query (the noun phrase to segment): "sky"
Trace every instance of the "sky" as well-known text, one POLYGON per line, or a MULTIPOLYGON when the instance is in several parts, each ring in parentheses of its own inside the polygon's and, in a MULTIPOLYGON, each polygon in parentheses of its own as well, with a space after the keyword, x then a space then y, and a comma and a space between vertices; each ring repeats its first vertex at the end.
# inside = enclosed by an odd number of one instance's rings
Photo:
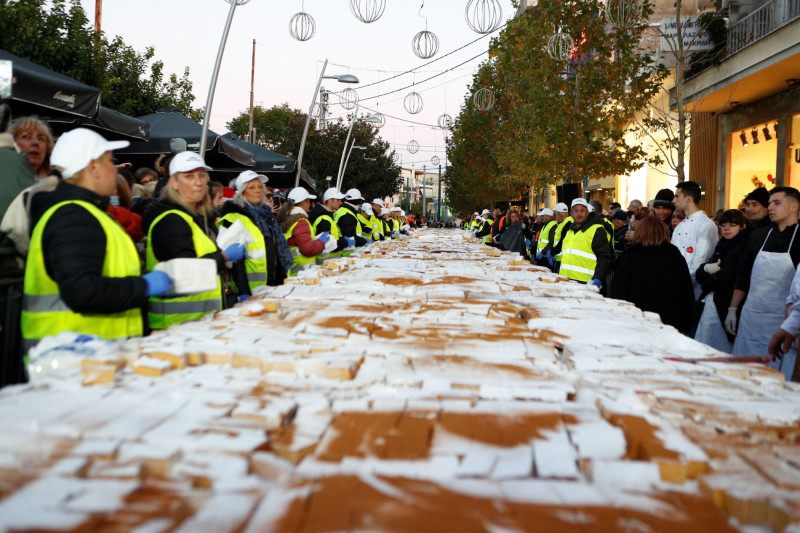
MULTIPOLYGON (((325 75, 355 74, 361 82, 354 86, 323 79, 323 88, 337 92, 348 87, 357 90, 362 106, 362 114, 377 110, 388 117, 385 126, 377 133, 399 153, 404 168, 431 166, 434 155, 445 161, 444 131, 432 128, 443 113, 457 117, 476 69, 486 57, 492 35, 483 38, 469 28, 464 15, 468 0, 387 0, 383 17, 369 25, 359 21, 351 12, 348 0, 252 0, 236 8, 224 53, 211 114, 210 128, 220 134, 228 131, 226 123, 249 108, 253 43, 256 39, 254 102, 267 108, 283 103, 307 113, 324 60, 329 60, 325 75), (424 29, 439 37, 439 53, 428 61, 417 58, 412 51, 412 39, 424 29), (289 23, 293 15, 303 10, 314 18, 317 31, 309 41, 298 41, 290 36, 289 23), (423 111, 413 115, 406 112, 402 100, 413 90, 423 97, 423 111), (420 150, 412 155, 407 148, 411 139, 420 143, 420 150), (414 73, 396 76, 417 67, 414 73), (422 66, 451 52, 449 56, 422 66)), ((217 52, 231 4, 220 0, 103 0, 102 29, 110 38, 117 35, 140 52, 152 45, 156 58, 164 62, 165 72, 181 74, 188 65, 198 108, 205 105, 217 52)), ((338 95, 330 95, 330 117, 345 117, 348 112, 339 103, 338 95)), ((496 0, 501 7, 503 23, 515 14, 512 0, 496 0)), ((94 21, 95 0, 80 0, 90 20, 94 21)))

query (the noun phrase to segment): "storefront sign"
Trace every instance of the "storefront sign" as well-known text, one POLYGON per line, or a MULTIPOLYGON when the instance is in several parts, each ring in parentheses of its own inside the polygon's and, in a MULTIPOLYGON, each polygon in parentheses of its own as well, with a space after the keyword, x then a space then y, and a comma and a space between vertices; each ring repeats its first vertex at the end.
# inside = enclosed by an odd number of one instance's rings
POLYGON ((676 53, 678 46, 678 33, 680 29, 683 39, 683 48, 685 52, 690 53, 714 49, 714 45, 707 30, 701 27, 700 23, 696 18, 688 17, 682 17, 679 24, 675 18, 662 20, 660 27, 661 38, 660 43, 660 48, 663 53, 676 53))

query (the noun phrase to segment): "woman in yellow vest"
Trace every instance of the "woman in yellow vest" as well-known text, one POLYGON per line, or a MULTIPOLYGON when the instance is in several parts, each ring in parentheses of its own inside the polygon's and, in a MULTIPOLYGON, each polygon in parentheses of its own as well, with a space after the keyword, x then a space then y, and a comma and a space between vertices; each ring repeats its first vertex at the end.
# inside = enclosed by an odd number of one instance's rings
POLYGON ((223 203, 220 210, 221 216, 216 223, 217 227, 229 227, 237 221, 241 222, 255 241, 247 245, 244 260, 234 264, 232 273, 237 286, 240 301, 246 300, 257 287, 267 285, 280 285, 294 262, 284 236, 268 202, 265 186, 269 178, 247 169, 239 175, 235 181, 236 193, 232 199, 223 203))
POLYGON ((140 260, 134 244, 123 228, 106 213, 110 196, 117 192, 116 169, 112 161, 112 150, 129 146, 127 141, 109 142, 91 130, 79 128, 62 135, 51 154, 51 163, 63 179, 53 191, 36 194, 32 199, 31 218, 32 234, 26 267, 21 325, 26 351, 46 336, 69 331, 98 336, 105 339, 116 339, 142 335, 144 331, 143 310, 147 297, 166 293, 172 283, 164 272, 154 272, 141 276, 140 260))
POLYGON ((211 200, 208 194, 209 168, 197 153, 187 151, 175 155, 169 165, 170 176, 159 195, 159 199, 149 206, 143 217, 143 229, 147 234, 146 269, 151 272, 157 263, 177 258, 209 258, 216 262, 218 275, 216 288, 200 293, 167 298, 150 297, 148 306, 150 327, 154 329, 164 329, 172 325, 199 319, 222 308, 223 301, 222 284, 219 274, 225 272, 225 261, 238 261, 244 258, 245 248, 242 244, 231 245, 223 253, 216 245, 216 234, 212 216, 211 200))
POLYGON ((328 241, 332 242, 331 252, 336 243, 332 241, 329 233, 325 232, 316 238, 307 214, 310 208, 311 200, 316 199, 316 195, 310 195, 303 187, 298 187, 289 192, 287 200, 276 215, 295 261, 289 272, 289 277, 297 276, 300 271, 308 269, 316 263, 317 256, 325 251, 328 241))

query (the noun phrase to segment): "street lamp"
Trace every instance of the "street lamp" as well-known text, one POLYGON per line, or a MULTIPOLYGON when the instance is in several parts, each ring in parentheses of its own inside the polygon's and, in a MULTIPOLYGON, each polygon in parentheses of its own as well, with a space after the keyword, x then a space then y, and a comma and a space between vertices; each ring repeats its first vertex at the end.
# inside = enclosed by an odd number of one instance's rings
POLYGON ((315 90, 312 96, 312 101, 307 115, 298 155, 295 188, 299 186, 303 158, 306 140, 313 110, 316 103, 316 98, 321 86, 322 79, 335 79, 342 83, 359 83, 359 79, 355 76, 350 74, 325 76, 325 71, 329 60, 326 57, 315 90))
POLYGON ((361 121, 371 123, 379 123, 380 119, 372 116, 364 117, 358 117, 357 114, 360 106, 357 104, 354 110, 353 118, 351 121, 346 140, 344 145, 337 178, 337 189, 341 189, 341 183, 343 172, 346 153, 348 150, 348 146, 352 132, 353 127, 356 121, 361 121))
POLYGON ((343 168, 341 170, 341 175, 337 181, 337 188, 341 189, 341 183, 343 180, 344 173, 349 162, 350 156, 353 149, 361 150, 365 150, 368 148, 364 146, 356 146, 354 140, 348 151, 346 159, 345 159, 343 168))
POLYGON ((226 0, 231 5, 222 37, 220 43, 213 73, 209 89, 204 115, 200 142, 199 155, 204 158, 206 149, 209 124, 213 100, 219 72, 224 51, 235 9, 239 5, 244 5, 251 0, 226 0))

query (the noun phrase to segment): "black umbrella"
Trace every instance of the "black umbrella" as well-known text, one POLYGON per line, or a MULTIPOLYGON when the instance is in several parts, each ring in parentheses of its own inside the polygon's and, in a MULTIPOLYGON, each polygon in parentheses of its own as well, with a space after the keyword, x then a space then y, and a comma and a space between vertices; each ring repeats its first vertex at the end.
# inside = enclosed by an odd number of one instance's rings
MULTIPOLYGON (((137 118, 150 125, 150 137, 148 141, 133 141, 129 147, 116 151, 121 160, 136 159, 154 159, 157 155, 171 153, 170 141, 179 137, 187 142, 189 150, 195 151, 199 150, 202 125, 189 118, 176 109, 170 109, 137 118)), ((253 167, 256 159, 252 153, 241 148, 212 131, 208 131, 207 138, 207 149, 204 159, 212 167, 230 167, 242 170, 253 167)))
POLYGON ((40 118, 47 123, 56 135, 60 134, 78 127, 86 127, 97 131, 109 140, 119 139, 148 141, 150 134, 150 124, 143 121, 101 106, 100 110, 96 118, 62 117, 53 117, 45 116, 40 118))
MULTIPOLYGON (((282 155, 263 147, 242 140, 236 135, 232 133, 227 133, 222 136, 222 140, 229 142, 242 149, 255 154, 255 164, 252 170, 269 177, 269 185, 278 188, 286 188, 293 187, 296 173, 296 160, 282 155)), ((238 168, 221 168, 214 167, 212 174, 224 183, 228 181, 244 169, 238 168)), ((305 181, 312 189, 314 188, 305 174, 305 181)))
POLYGON ((14 115, 27 115, 31 114, 44 115, 60 114, 88 118, 96 118, 100 109, 100 90, 4 51, 0 49, 0 60, 11 60, 15 81, 12 86, 11 107, 14 115))

